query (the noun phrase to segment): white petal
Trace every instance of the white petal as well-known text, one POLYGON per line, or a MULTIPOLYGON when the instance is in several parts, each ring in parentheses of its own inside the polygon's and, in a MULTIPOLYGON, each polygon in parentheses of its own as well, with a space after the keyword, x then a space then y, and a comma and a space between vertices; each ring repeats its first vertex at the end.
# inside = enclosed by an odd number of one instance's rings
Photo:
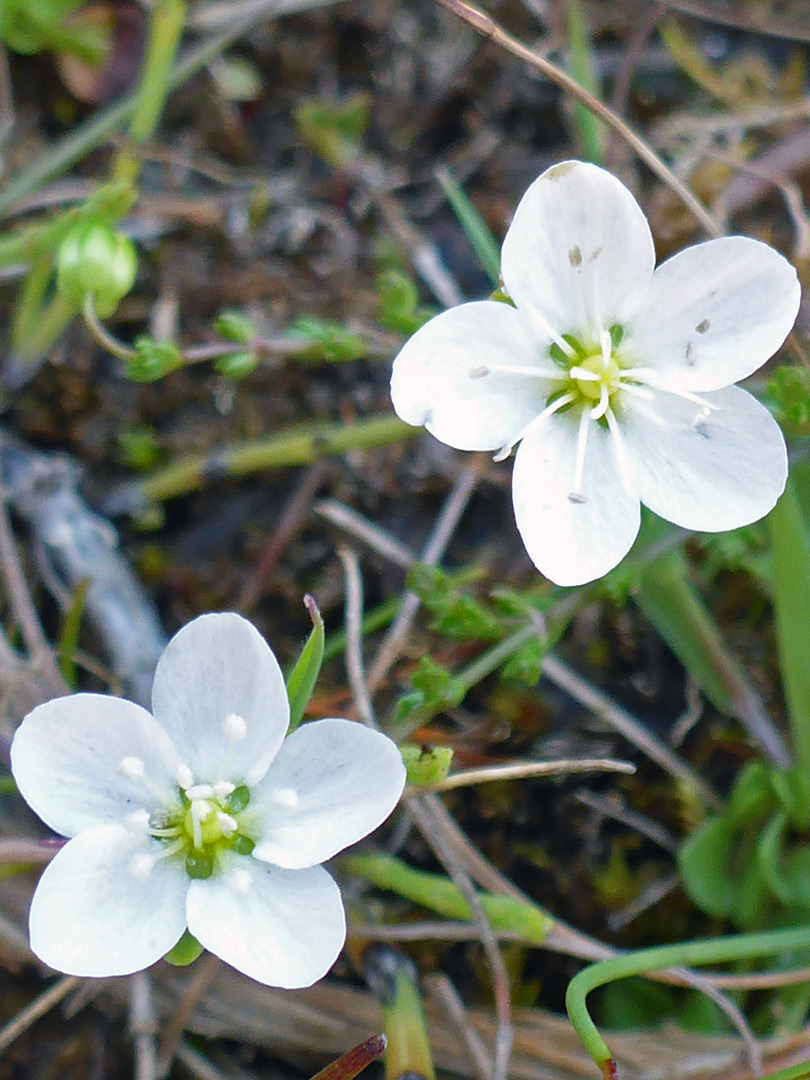
POLYGON ((320 867, 292 871, 235 856, 228 871, 208 879, 190 882, 187 904, 189 930, 207 949, 238 970, 263 984, 291 989, 309 986, 325 975, 336 959, 345 939, 345 917, 338 887, 327 872, 320 867))
POLYGON ((627 344, 639 364, 656 368, 657 383, 667 389, 716 390, 741 380, 759 368, 782 344, 794 323, 800 302, 800 288, 795 269, 777 252, 761 242, 745 237, 725 237, 684 249, 656 269, 651 289, 634 323, 627 344))
POLYGON ((625 491, 613 438, 599 423, 590 421, 582 481, 577 492, 573 492, 578 431, 578 415, 573 411, 555 414, 529 432, 517 450, 513 477, 513 497, 517 524, 529 555, 540 571, 556 584, 570 586, 582 584, 602 576, 620 562, 632 545, 639 529, 640 511, 638 497, 625 491), (569 499, 571 493, 583 496, 585 501, 569 499))
POLYGON ((551 338, 534 328, 525 316, 507 304, 491 301, 463 304, 432 319, 407 342, 394 361, 391 386, 392 401, 397 414, 409 424, 424 425, 439 440, 461 450, 496 450, 516 440, 532 418, 542 410, 551 387, 533 374, 515 374, 498 370, 508 364, 531 369, 554 368, 547 354, 551 338))
POLYGON ((157 666, 153 690, 153 709, 156 719, 166 728, 197 782, 242 781, 250 784, 262 777, 283 740, 289 721, 289 706, 283 677, 276 659, 262 636, 248 621, 233 613, 203 615, 185 626, 171 639, 157 666), (233 723, 234 715, 245 721, 244 726, 233 723))
POLYGON ((372 831, 386 819, 395 807, 404 787, 405 771, 400 752, 390 739, 357 723, 336 719, 326 719, 305 724, 286 740, 263 781, 253 793, 255 804, 262 814, 262 837, 254 852, 254 857, 289 868, 308 867, 324 861, 372 831))
POLYGON ((107 825, 91 829, 69 841, 44 871, 33 898, 30 914, 31 949, 42 961, 60 972, 81 976, 102 977, 128 974, 148 967, 175 945, 185 929, 185 895, 189 883, 181 864, 157 860, 148 873, 133 873, 132 862, 143 869, 143 860, 161 849, 160 843, 120 826, 107 825))
POLYGON ((615 323, 624 324, 637 312, 649 287, 655 261, 654 245, 646 218, 629 190, 608 172, 588 163, 568 161, 549 168, 531 185, 519 203, 502 248, 502 274, 506 289, 519 308, 534 308, 557 333, 572 333, 579 338, 587 329, 596 343, 599 332, 615 323))
POLYGON ((784 489, 787 473, 787 454, 781 431, 767 409, 737 386, 706 395, 707 402, 721 407, 704 416, 699 406, 667 394, 658 394, 654 403, 633 404, 622 421, 628 448, 634 459, 642 502, 662 517, 689 530, 717 531, 736 528, 762 518, 773 506, 784 489))
POLYGON ((126 700, 95 694, 78 694, 56 699, 37 707, 25 718, 14 736, 11 751, 12 772, 21 793, 35 812, 54 830, 69 837, 97 825, 122 821, 126 815, 138 809, 154 809, 163 801, 170 802, 176 790, 174 775, 179 760, 168 735, 146 710, 126 700), (120 763, 128 758, 143 761, 143 782, 122 772, 120 763))

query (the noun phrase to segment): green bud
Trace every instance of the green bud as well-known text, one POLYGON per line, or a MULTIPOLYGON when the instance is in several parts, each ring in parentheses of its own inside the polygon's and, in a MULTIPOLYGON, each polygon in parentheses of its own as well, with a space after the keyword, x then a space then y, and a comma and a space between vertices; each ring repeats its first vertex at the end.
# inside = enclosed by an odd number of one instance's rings
POLYGON ((214 328, 216 332, 227 340, 242 344, 248 344, 255 335, 255 327, 251 320, 240 311, 229 309, 219 313, 214 322, 214 328))
POLYGON ((255 353, 248 351, 241 351, 224 355, 217 359, 214 364, 215 370, 222 375, 234 379, 242 378, 253 372, 258 363, 258 357, 255 353))
POLYGON ((132 288, 137 274, 137 254, 133 243, 127 236, 105 225, 84 223, 71 230, 62 242, 57 253, 57 289, 64 296, 81 307, 88 295, 92 296, 96 312, 102 319, 112 314, 120 301, 132 288))
POLYGON ((452 748, 444 746, 427 746, 403 745, 400 749, 406 769, 408 783, 421 786, 435 786, 445 780, 449 772, 453 756, 452 748))
POLYGON ((134 381, 143 382, 156 381, 182 366, 183 360, 179 346, 173 341, 157 341, 146 336, 139 336, 133 345, 137 356, 128 362, 126 371, 127 377, 134 381))

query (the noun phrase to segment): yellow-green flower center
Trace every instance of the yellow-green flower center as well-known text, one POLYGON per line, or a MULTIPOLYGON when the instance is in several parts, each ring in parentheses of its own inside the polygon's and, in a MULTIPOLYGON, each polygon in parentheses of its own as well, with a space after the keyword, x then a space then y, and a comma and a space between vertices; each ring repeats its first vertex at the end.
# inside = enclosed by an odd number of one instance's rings
POLYGON ((571 369, 570 374, 571 379, 576 389, 582 397, 595 403, 601 400, 604 390, 610 396, 619 388, 621 369, 613 353, 606 360, 601 353, 589 356, 571 369), (591 375, 595 375, 596 379, 589 379, 578 372, 586 372, 591 375))

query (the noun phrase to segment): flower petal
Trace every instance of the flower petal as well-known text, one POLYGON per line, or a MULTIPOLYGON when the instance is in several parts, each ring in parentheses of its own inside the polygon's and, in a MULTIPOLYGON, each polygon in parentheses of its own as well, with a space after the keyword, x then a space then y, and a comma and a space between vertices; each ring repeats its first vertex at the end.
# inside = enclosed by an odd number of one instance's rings
POLYGON ((629 406, 622 422, 629 453, 633 456, 642 502, 660 516, 684 528, 706 531, 728 530, 754 522, 771 510, 784 488, 787 474, 787 456, 782 432, 766 408, 738 386, 706 395, 707 402, 720 407, 706 416, 697 405, 668 394, 658 394, 654 403, 629 406))
POLYGON ((399 750, 389 738, 358 723, 337 719, 326 719, 305 724, 286 740, 263 781, 254 792, 255 805, 262 815, 262 838, 253 853, 256 858, 288 868, 308 867, 322 862, 369 833, 387 818, 396 805, 404 787, 405 770, 399 750))
POLYGON ((428 322, 407 342, 394 361, 391 386, 392 401, 397 414, 409 424, 424 425, 438 440, 461 450, 496 450, 516 440, 530 421, 542 410, 551 387, 533 374, 515 374, 500 370, 506 365, 521 365, 531 372, 554 369, 547 353, 551 338, 532 327, 526 316, 507 304, 490 300, 464 304, 446 311, 428 322))
POLYGON ((629 190, 611 174, 591 164, 567 160, 545 171, 529 188, 518 205, 502 248, 502 275, 507 291, 519 308, 533 309, 558 333, 572 333, 579 339, 587 330, 596 342, 600 332, 616 323, 625 324, 638 310, 649 287, 656 258, 652 238, 645 216, 629 190))
POLYGON ((790 331, 798 311, 801 290, 794 268, 778 252, 759 241, 736 236, 712 240, 683 250, 657 268, 645 303, 633 322, 631 335, 626 342, 640 364, 655 368, 656 384, 666 389, 704 391, 720 389, 747 377, 777 351, 790 331))
POLYGON ((252 624, 234 613, 203 615, 185 626, 171 639, 157 666, 153 690, 153 710, 157 721, 165 727, 197 782, 229 780, 253 783, 262 777, 281 744, 289 722, 289 707, 283 676, 271 649, 252 624), (242 739, 228 736, 226 719, 235 715, 246 721, 242 739))
POLYGON ((310 985, 325 975, 336 959, 345 939, 345 917, 338 887, 328 873, 320 867, 291 871, 233 855, 232 863, 223 874, 191 882, 187 901, 188 929, 207 949, 238 970, 264 984, 291 989, 310 985))
POLYGON ((619 563, 631 547, 639 529, 640 511, 638 497, 628 493, 623 482, 613 436, 597 422, 588 421, 589 430, 582 480, 577 492, 573 492, 578 438, 578 416, 572 411, 552 415, 529 431, 517 450, 513 476, 513 499, 518 528, 531 559, 543 574, 558 585, 574 586, 599 578, 619 563), (572 493, 581 497, 572 500, 572 493))
POLYGON ((145 709, 129 701, 97 694, 78 694, 59 698, 38 706, 23 720, 14 737, 11 750, 12 771, 19 790, 34 811, 55 831, 68 837, 100 824, 123 823, 124 816, 137 809, 154 809, 163 791, 168 802, 177 788, 174 777, 179 759, 168 735, 145 709), (122 773, 121 762, 128 758, 142 761, 144 780, 122 773))
POLYGON ((81 833, 62 848, 44 871, 33 898, 30 914, 31 949, 42 961, 60 972, 81 976, 98 977, 125 975, 149 967, 177 943, 185 928, 185 894, 189 883, 181 865, 164 860, 156 861, 149 872, 134 872, 134 864, 143 870, 145 860, 160 852, 161 844, 123 826, 105 825, 81 833))

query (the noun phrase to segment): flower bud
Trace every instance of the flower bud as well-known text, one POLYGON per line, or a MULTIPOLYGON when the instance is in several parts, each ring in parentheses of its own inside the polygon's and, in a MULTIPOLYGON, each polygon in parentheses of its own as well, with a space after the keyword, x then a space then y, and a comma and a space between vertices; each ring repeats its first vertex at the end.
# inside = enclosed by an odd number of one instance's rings
POLYGON ((179 346, 171 341, 157 341, 147 336, 139 336, 134 343, 136 355, 127 365, 126 374, 129 379, 140 382, 155 382, 183 365, 183 359, 179 346))
POLYGON ((62 242, 57 255, 57 285, 59 293, 81 306, 88 295, 92 296, 96 313, 103 318, 112 314, 120 301, 133 287, 137 271, 137 254, 132 241, 125 235, 112 229, 106 225, 85 223, 71 230, 62 242))

